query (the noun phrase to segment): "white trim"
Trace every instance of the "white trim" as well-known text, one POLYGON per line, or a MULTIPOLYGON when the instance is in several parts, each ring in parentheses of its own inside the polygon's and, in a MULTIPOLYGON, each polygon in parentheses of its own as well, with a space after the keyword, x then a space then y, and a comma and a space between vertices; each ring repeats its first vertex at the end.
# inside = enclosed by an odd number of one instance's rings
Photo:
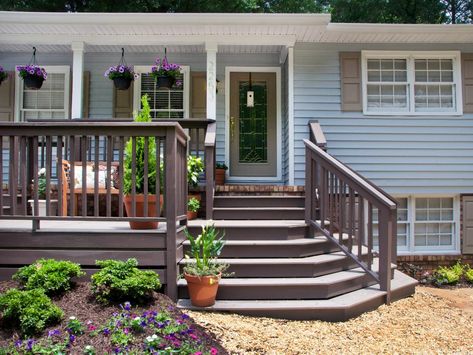
POLYGON ((75 119, 82 118, 83 114, 83 93, 84 59, 84 42, 74 42, 71 46, 73 52, 72 81, 72 90, 71 117, 75 119))
MULTIPOLYGON (((44 68, 47 73, 57 73, 65 75, 64 80, 64 110, 59 111, 65 111, 65 119, 70 119, 70 98, 71 94, 70 75, 70 66, 40 66, 44 68)), ((23 106, 23 100, 24 82, 22 78, 18 75, 17 71, 17 67, 15 67, 15 103, 14 122, 20 122, 21 114, 21 109, 23 106)), ((49 111, 56 111, 54 110, 46 110, 49 111)))
POLYGON ((281 67, 261 67, 227 66, 225 69, 225 119, 224 123, 225 141, 225 164, 230 168, 226 171, 228 182, 253 182, 280 182, 282 178, 282 155, 281 122, 282 118, 281 111, 281 67), (276 138, 277 150, 276 154, 277 158, 276 176, 272 177, 231 177, 230 158, 230 145, 228 127, 227 122, 229 121, 230 111, 230 72, 263 72, 276 73, 276 110, 277 114, 276 121, 276 138))
MULTIPOLYGON (((184 118, 189 118, 190 106, 189 94, 190 88, 190 66, 181 65, 181 71, 183 75, 184 79, 183 88, 183 98, 184 118)), ((133 88, 133 113, 140 111, 141 89, 141 76, 139 76, 135 80, 133 88)), ((152 66, 148 65, 149 66, 134 66, 135 73, 150 73, 152 66)))
POLYGON ((294 150, 295 150, 294 145, 295 136, 294 133, 294 48, 289 46, 288 51, 288 96, 287 106, 288 112, 288 177, 288 185, 294 185, 295 181, 295 172, 294 159, 295 155, 294 150))
POLYGON ((362 89, 363 115, 388 116, 443 116, 447 115, 452 116, 461 116, 463 112, 461 69, 461 51, 379 51, 365 50, 361 52, 362 58, 362 89), (453 84, 455 92, 454 101, 455 106, 455 111, 445 111, 437 110, 429 112, 419 112, 415 111, 414 102, 414 90, 415 78, 414 59, 452 59, 453 65, 453 84), (405 59, 407 67, 407 99, 408 109, 404 111, 368 111, 367 85, 368 81, 367 59, 405 59))
POLYGON ((206 48, 206 115, 208 119, 216 120, 216 107, 217 103, 216 99, 217 61, 217 56, 218 46, 213 43, 206 43, 205 50, 206 48))

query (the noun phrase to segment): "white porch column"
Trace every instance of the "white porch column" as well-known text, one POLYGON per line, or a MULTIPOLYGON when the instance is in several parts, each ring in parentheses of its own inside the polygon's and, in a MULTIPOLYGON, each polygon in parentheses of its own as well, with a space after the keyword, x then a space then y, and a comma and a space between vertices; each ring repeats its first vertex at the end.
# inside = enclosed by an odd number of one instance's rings
POLYGON ((294 185, 295 181, 294 173, 295 169, 294 162, 294 120, 294 47, 288 47, 287 62, 288 60, 288 84, 288 101, 287 105, 288 113, 288 139, 289 137, 288 146, 288 163, 289 167, 288 176, 288 185, 294 185))
POLYGON ((83 96, 83 83, 84 61, 84 42, 73 42, 71 46, 73 53, 73 59, 72 82, 72 95, 71 114, 73 119, 78 118, 82 118, 83 96))
POLYGON ((206 43, 205 47, 207 55, 207 69, 206 76, 207 80, 206 99, 206 107, 207 115, 206 115, 208 119, 216 119, 216 75, 217 55, 218 45, 215 43, 206 43))

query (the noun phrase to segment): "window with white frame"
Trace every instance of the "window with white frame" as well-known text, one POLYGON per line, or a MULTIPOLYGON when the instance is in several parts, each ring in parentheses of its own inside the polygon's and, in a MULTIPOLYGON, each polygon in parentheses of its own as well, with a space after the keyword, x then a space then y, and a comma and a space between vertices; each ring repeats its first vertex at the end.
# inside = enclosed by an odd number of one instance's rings
POLYGON ((69 111, 70 91, 70 70, 69 66, 46 66, 45 69, 48 75, 40 90, 33 90, 26 88, 22 79, 16 76, 16 91, 17 109, 16 113, 17 121, 24 121, 34 119, 66 119, 70 117, 69 111))
MULTIPOLYGON (((459 240, 459 204, 456 198, 452 197, 414 197, 401 197, 397 198, 398 205, 397 216, 397 238, 398 252, 403 253, 434 253, 453 252, 458 250, 459 240)), ((377 210, 373 209, 373 229, 374 247, 378 249, 378 217, 377 210)))
POLYGON ((437 53, 427 52, 385 52, 363 51, 363 108, 365 114, 421 115, 444 114, 462 114, 461 95, 460 54, 456 52, 441 52, 437 53))
POLYGON ((140 99, 142 95, 147 94, 150 105, 152 118, 157 119, 173 119, 188 118, 189 86, 189 67, 185 66, 181 66, 181 76, 175 82, 171 89, 163 89, 157 88, 155 80, 151 75, 151 67, 139 67, 135 67, 135 72, 140 73, 139 78, 135 80, 134 89, 134 110, 138 112, 141 108, 141 103, 140 99))

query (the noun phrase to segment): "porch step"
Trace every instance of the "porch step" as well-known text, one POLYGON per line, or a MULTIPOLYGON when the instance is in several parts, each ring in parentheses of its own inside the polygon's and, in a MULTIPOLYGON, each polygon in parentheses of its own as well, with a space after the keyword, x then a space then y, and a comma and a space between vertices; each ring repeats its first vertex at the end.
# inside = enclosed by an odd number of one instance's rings
MULTIPOLYGON (((180 298, 177 303, 178 307, 193 310, 199 310, 223 312, 232 312, 252 316, 259 316, 300 320, 310 320, 315 319, 327 321, 343 321, 357 316, 368 311, 374 310, 385 302, 386 292, 380 290, 379 285, 375 285, 346 293, 329 299, 319 300, 313 299, 305 300, 217 300, 213 306, 202 308, 193 306, 188 298, 180 298)), ((412 295, 415 291, 417 281, 398 271, 395 271, 391 287, 391 299, 392 301, 412 295)))
MULTIPOLYGON (((344 271, 312 278, 227 278, 221 279, 217 296, 217 300, 269 300, 282 299, 286 300, 295 299, 326 299, 359 289, 376 283, 376 281, 368 276, 361 268, 344 271)), ((185 280, 181 279, 178 283, 180 298, 188 298, 187 284, 185 280)))
MULTIPOLYGON (((323 236, 312 238, 304 238, 288 240, 230 240, 226 241, 220 257, 225 258, 297 258, 336 252, 340 248, 323 236)), ((184 241, 184 251, 189 252, 189 241, 184 241)))
MULTIPOLYGON (((335 252, 324 254, 301 258, 241 258, 237 259, 225 258, 218 259, 218 263, 224 263, 229 265, 228 272, 233 274, 236 278, 273 278, 286 277, 290 278, 311 277, 325 275, 354 268, 358 265, 353 260, 349 258, 342 252, 335 252)), ((179 263, 181 267, 189 263, 195 262, 193 259, 184 259, 179 263)), ((367 254, 367 250, 363 250, 363 256, 367 254)))
POLYGON ((213 218, 219 220, 300 220, 305 218, 305 211, 303 207, 237 207, 233 208, 225 207, 220 207, 218 208, 214 208, 214 214, 213 218))
POLYGON ((305 197, 301 196, 256 196, 243 195, 239 196, 214 196, 214 208, 227 208, 250 207, 299 207, 303 208, 305 201, 305 197))
MULTIPOLYGON (((227 241, 238 240, 292 240, 306 237, 308 229, 305 221, 301 220, 280 221, 276 220, 214 220, 213 222, 217 230, 225 234, 223 238, 227 241)), ((191 234, 196 235, 200 233, 202 226, 208 222, 204 220, 193 220, 188 222, 188 229, 191 234)))

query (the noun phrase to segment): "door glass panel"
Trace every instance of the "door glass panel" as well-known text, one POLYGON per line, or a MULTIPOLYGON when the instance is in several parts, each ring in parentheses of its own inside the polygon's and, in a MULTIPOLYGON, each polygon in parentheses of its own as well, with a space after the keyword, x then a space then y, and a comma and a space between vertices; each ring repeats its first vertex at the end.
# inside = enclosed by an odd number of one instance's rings
POLYGON ((254 107, 247 107, 247 92, 250 90, 249 81, 239 81, 239 163, 268 163, 267 152, 267 84, 263 81, 253 81, 251 89, 254 93, 254 107))

